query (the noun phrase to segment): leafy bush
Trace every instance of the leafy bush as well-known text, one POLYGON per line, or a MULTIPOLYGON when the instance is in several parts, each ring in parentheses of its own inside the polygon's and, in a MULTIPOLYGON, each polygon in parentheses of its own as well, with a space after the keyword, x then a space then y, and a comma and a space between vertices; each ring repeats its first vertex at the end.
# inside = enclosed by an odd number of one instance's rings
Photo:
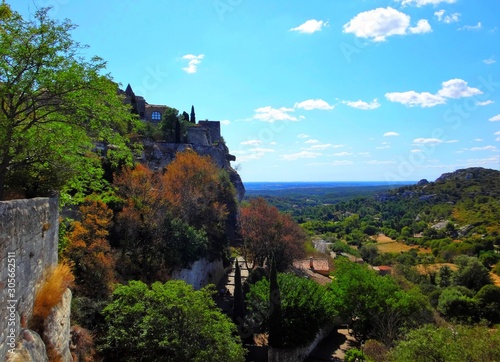
MULTIPOLYGON (((337 314, 335 301, 332 294, 324 287, 311 280, 306 279, 290 274, 278 274, 278 280, 281 296, 281 307, 284 347, 294 347, 304 345, 314 339, 318 331, 333 320, 337 314)), ((246 323, 248 327, 256 332, 267 331, 270 312, 269 293, 269 281, 265 278, 250 286, 250 290, 247 296, 247 316, 246 323)))
POLYGON ((229 361, 240 362, 244 361, 244 350, 236 333, 236 328, 229 318, 221 313, 212 299, 213 290, 207 287, 197 291, 183 281, 170 281, 163 284, 155 281, 150 287, 139 281, 131 281, 126 285, 118 286, 113 293, 112 302, 103 310, 108 328, 104 342, 100 347, 110 360, 123 361, 178 361, 211 362, 229 361))
POLYGON ((432 325, 427 325, 418 329, 410 331, 403 340, 402 339, 391 352, 391 361, 398 362, 422 362, 435 361, 458 362, 466 361, 477 362, 494 362, 500 360, 500 330, 490 330, 486 327, 480 326, 469 327, 459 325, 439 328, 432 325))

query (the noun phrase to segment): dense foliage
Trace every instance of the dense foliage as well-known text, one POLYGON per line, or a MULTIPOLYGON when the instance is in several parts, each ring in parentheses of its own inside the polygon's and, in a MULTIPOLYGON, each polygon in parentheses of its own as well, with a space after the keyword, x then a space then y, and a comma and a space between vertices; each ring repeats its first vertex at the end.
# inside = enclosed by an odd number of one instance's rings
MULTIPOLYGON (((320 285, 313 281, 290 274, 278 274, 278 282, 280 294, 281 316, 283 339, 283 346, 292 348, 303 345, 313 340, 320 329, 333 321, 337 313, 338 304, 333 293, 329 292, 326 287, 320 285)), ((269 318, 271 314, 270 291, 270 282, 265 278, 250 286, 250 290, 247 294, 247 326, 255 332, 269 332, 269 318)))
POLYGON ((113 360, 126 361, 190 361, 197 362, 244 361, 244 351, 236 334, 236 328, 229 318, 221 313, 211 298, 213 292, 209 287, 195 292, 192 287, 181 281, 170 281, 164 284, 157 282, 152 284, 150 288, 142 282, 132 281, 127 284, 117 287, 113 294, 113 300, 104 310, 108 330, 103 348, 113 360))
POLYGON ((254 267, 268 265, 273 257, 276 262, 279 271, 284 271, 292 264, 293 260, 302 257, 304 253, 304 248, 305 234, 298 224, 288 215, 280 213, 278 209, 270 205, 262 198, 251 199, 249 204, 240 208, 240 220, 241 232, 243 240, 243 254, 247 261, 251 262, 254 267))
MULTIPOLYGON (((106 75, 102 75, 106 63, 98 57, 86 60, 78 55, 83 47, 71 38, 71 31, 76 27, 68 20, 60 22, 48 18, 48 8, 42 8, 29 20, 25 20, 16 12, 4 11, 0 22, 2 31, 0 44, 0 200, 7 191, 21 193, 29 197, 45 195, 54 190, 65 189, 68 197, 82 191, 87 192, 97 188, 102 192, 107 183, 103 180, 103 166, 95 151, 94 141, 114 145, 107 153, 110 166, 131 162, 133 154, 128 146, 127 133, 133 128, 134 120, 127 107, 118 95, 118 86, 106 75)), ((9 5, 1 4, 3 10, 7 9, 9 5)))
POLYGON ((426 299, 420 292, 418 288, 414 288, 407 290, 402 289, 391 276, 380 276, 365 266, 354 263, 340 257, 335 263, 334 280, 330 287, 337 300, 341 315, 348 317, 351 321, 351 327, 356 338, 361 341, 373 338, 382 341, 388 346, 400 336, 404 329, 414 327, 422 323, 432 321, 432 315, 426 299))
POLYGON ((431 325, 426 325, 421 328, 410 331, 404 339, 398 343, 396 347, 392 352, 391 360, 397 362, 425 362, 432 361, 455 362, 469 361, 474 362, 492 362, 500 360, 500 330, 491 330, 485 327, 480 326, 470 327, 459 325, 453 325, 449 327, 438 327, 431 325))
POLYGON ((176 267, 184 267, 203 256, 214 258, 223 256, 228 244, 226 229, 229 210, 235 213, 236 205, 234 189, 224 170, 219 170, 210 158, 201 156, 190 150, 177 154, 175 159, 167 168, 163 175, 153 171, 139 164, 133 169, 127 168, 114 179, 118 194, 126 201, 117 218, 117 230, 118 245, 123 251, 122 258, 123 264, 130 267, 128 271, 134 277, 153 281, 163 277, 167 272, 176 267))

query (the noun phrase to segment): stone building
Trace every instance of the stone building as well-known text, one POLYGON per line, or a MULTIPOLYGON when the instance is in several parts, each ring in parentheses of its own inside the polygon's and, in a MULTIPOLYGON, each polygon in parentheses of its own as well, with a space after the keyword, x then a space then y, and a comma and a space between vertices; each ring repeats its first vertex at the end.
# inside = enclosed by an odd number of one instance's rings
POLYGON ((155 105, 147 103, 145 99, 141 96, 135 95, 129 83, 124 93, 125 97, 125 102, 131 105, 133 109, 134 113, 138 114, 141 120, 150 122, 154 123, 158 123, 162 118, 164 114, 168 107, 165 105, 155 105))

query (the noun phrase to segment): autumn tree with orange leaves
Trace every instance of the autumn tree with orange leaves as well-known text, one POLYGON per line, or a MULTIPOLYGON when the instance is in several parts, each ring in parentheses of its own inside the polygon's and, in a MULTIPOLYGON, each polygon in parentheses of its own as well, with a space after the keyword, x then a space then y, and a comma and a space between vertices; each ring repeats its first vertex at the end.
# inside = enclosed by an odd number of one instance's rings
POLYGON ((67 236, 68 240, 68 244, 63 252, 63 257, 70 261, 75 279, 76 283, 75 287, 77 295, 101 300, 105 299, 110 295, 112 284, 114 281, 114 263, 110 246, 107 239, 111 225, 113 213, 102 201, 92 201, 87 199, 80 208, 82 217, 80 222, 76 221, 72 224, 72 230, 67 236))
POLYGON ((293 260, 304 256, 304 242, 306 238, 305 234, 301 227, 287 214, 281 214, 277 208, 268 204, 263 198, 251 199, 249 205, 242 207, 240 211, 240 223, 243 240, 243 253, 247 261, 253 262, 252 267, 268 265, 274 255, 278 271, 283 271, 292 264, 293 260))
POLYGON ((172 214, 198 230, 202 230, 208 235, 210 256, 215 257, 221 256, 228 244, 226 229, 229 213, 236 214, 237 210, 234 188, 226 171, 219 169, 209 156, 201 156, 191 150, 177 153, 175 160, 167 166, 166 172, 163 176, 164 194, 172 214))

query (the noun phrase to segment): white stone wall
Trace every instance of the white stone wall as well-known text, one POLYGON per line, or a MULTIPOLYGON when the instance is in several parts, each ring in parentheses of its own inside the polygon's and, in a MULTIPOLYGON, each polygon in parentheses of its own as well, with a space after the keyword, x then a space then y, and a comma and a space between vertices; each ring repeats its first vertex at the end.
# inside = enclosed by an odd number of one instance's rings
POLYGON ((37 198, 0 202, 0 360, 5 360, 6 354, 10 348, 10 342, 13 335, 17 339, 21 330, 26 325, 21 326, 21 315, 24 324, 31 318, 35 292, 37 284, 41 281, 44 271, 57 264, 58 256, 58 199, 54 198, 37 198))
POLYGON ((200 259, 192 264, 190 269, 182 269, 173 273, 172 275, 172 279, 182 280, 193 286, 196 291, 209 284, 213 284, 217 285, 224 275, 224 270, 222 261, 218 260, 210 262, 206 259, 200 259))

